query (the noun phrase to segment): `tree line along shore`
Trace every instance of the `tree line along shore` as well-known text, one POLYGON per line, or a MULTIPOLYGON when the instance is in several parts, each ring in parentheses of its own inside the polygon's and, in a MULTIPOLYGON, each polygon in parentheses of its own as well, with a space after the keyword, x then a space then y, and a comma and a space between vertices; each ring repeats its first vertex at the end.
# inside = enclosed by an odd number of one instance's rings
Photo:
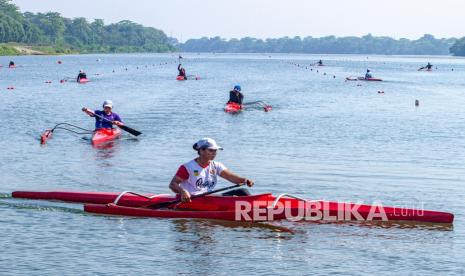
POLYGON ((240 39, 225 39, 221 37, 190 39, 183 43, 179 43, 177 39, 169 37, 161 30, 126 20, 106 25, 102 19, 96 19, 90 22, 85 18, 81 17, 71 19, 62 16, 57 12, 37 13, 26 12, 21 13, 18 7, 9 0, 0 0, 0 55, 6 56, 23 55, 85 54, 90 53, 134 53, 153 52, 157 53, 182 51, 187 52, 242 53, 292 53, 315 54, 370 54, 393 55, 448 55, 465 56, 465 38, 439 38, 426 34, 421 38, 413 40, 403 38, 399 39, 388 37, 376 37, 369 34, 362 37, 341 37, 329 36, 317 38, 311 37, 289 37, 262 39, 247 37, 240 39))

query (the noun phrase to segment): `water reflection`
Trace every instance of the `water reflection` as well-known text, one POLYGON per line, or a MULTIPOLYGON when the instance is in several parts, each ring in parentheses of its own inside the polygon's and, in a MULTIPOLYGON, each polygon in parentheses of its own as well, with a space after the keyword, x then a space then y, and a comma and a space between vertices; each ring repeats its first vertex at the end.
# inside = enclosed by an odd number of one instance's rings
POLYGON ((426 230, 453 231, 453 224, 447 223, 430 223, 424 222, 402 221, 316 221, 308 222, 302 221, 300 222, 293 222, 301 228, 309 224, 322 225, 329 224, 333 225, 350 226, 362 228, 381 229, 407 229, 426 230))
POLYGON ((210 234, 210 231, 216 231, 220 227, 240 231, 245 231, 249 232, 255 230, 261 231, 271 234, 266 236, 261 236, 267 238, 290 238, 295 233, 292 229, 282 225, 273 224, 268 222, 250 222, 228 221, 215 220, 185 219, 179 220, 172 220, 176 231, 183 233, 188 233, 192 232, 197 234, 201 234, 206 233, 210 234), (279 235, 284 234, 286 235, 279 235))
POLYGON ((114 165, 109 160, 113 159, 120 149, 120 145, 118 143, 121 141, 113 141, 107 143, 98 145, 94 145, 92 146, 95 150, 95 160, 100 161, 100 166, 105 167, 111 167, 114 165))

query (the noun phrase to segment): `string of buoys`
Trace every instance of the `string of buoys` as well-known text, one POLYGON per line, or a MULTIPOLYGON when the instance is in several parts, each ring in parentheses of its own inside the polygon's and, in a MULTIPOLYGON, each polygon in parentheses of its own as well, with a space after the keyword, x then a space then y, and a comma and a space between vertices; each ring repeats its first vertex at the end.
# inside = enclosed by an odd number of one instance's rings
MULTIPOLYGON (((175 64, 179 61, 174 60, 176 61, 169 61, 161 62, 157 64, 152 64, 152 67, 158 67, 165 66, 173 64, 175 64)), ((138 70, 142 68, 142 67, 147 68, 150 66, 146 64, 144 65, 136 65, 136 70, 138 70)), ((62 84, 67 83, 69 78, 65 78, 58 81, 62 84)), ((44 83, 47 84, 51 84, 54 82, 51 80, 45 80, 44 83)), ((15 90, 15 86, 10 86, 6 88, 8 89, 6 90, 15 90)), ((63 62, 62 60, 58 60, 57 59, 56 64, 60 65, 64 63, 63 62)), ((99 76, 103 75, 103 73, 95 73, 94 76, 99 76)), ((129 67, 125 67, 123 71, 129 71, 129 67)), ((114 68, 111 73, 115 73, 117 72, 114 68)), ((99 62, 102 60, 98 59, 95 61, 99 62)), ((0 64, 0 68, 4 67, 0 64)), ((15 67, 10 67, 13 68, 18 66, 13 66, 15 67)))
MULTIPOLYGON (((308 70, 310 70, 312 72, 320 73, 320 70, 315 68, 311 68, 316 66, 321 67, 325 65, 303 65, 298 63, 292 62, 287 62, 287 63, 297 67, 301 69, 308 70)), ((331 75, 326 72, 323 72, 322 76, 329 76, 331 75)), ((332 75, 332 78, 335 79, 337 78, 336 75, 332 75)))
MULTIPOLYGON (((320 73, 320 69, 313 68, 311 67, 319 66, 317 67, 324 66, 325 65, 318 65, 314 64, 310 65, 304 65, 294 62, 287 62, 287 63, 296 67, 300 69, 309 70, 313 72, 320 73)), ((359 79, 354 79, 349 77, 345 77, 345 82, 358 80, 359 79)), ((381 90, 380 90, 376 93, 380 94, 384 94, 385 92, 381 90)), ((326 72, 322 72, 324 73, 321 75, 325 76, 330 75, 326 72)), ((357 83, 356 87, 362 87, 362 84, 358 83, 357 83)), ((336 79, 336 75, 332 75, 332 79, 336 79)))
MULTIPOLYGON (((319 73, 319 70, 313 68, 309 68, 309 67, 310 66, 304 65, 294 62, 286 62, 289 64, 294 66, 298 68, 307 70, 310 69, 310 71, 316 71, 316 73, 319 73)), ((415 107, 419 107, 420 103, 418 99, 415 99, 414 104, 415 107)), ((378 89, 377 94, 382 95, 386 94, 384 90, 379 90, 378 89)), ((350 78, 347 78, 346 77, 345 82, 354 80, 350 78)), ((357 86, 357 87, 361 87, 363 85, 358 83, 357 86)), ((325 76, 328 74, 325 72, 323 72, 323 76, 325 76)), ((336 78, 335 74, 334 76, 333 74, 333 78, 336 78)), ((454 68, 452 68, 451 71, 454 71, 454 68)), ((316 65, 311 65, 310 67, 312 67, 316 65)), ((437 66, 435 69, 437 70, 437 66)))

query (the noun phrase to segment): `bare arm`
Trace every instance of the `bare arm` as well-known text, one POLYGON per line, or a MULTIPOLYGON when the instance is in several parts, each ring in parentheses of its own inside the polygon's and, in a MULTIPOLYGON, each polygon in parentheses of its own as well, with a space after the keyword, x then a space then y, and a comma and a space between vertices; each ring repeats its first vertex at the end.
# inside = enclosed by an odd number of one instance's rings
POLYGON ((252 180, 242 177, 239 176, 233 173, 227 169, 224 169, 220 174, 220 176, 229 181, 233 183, 238 184, 244 183, 251 187, 255 184, 254 183, 252 180))
POLYGON ((183 180, 178 176, 176 174, 172 179, 169 185, 169 187, 173 192, 177 194, 182 194, 180 193, 184 190, 180 185, 183 180))
POLYGON ((94 112, 96 112, 85 107, 83 107, 82 110, 84 112, 90 116, 90 117, 94 117, 94 112))
POLYGON ((169 185, 169 187, 174 193, 182 195, 181 196, 181 198, 183 202, 189 202, 191 201, 190 197, 191 197, 189 192, 181 187, 180 184, 182 183, 183 179, 182 180, 179 176, 175 175, 172 179, 169 185))

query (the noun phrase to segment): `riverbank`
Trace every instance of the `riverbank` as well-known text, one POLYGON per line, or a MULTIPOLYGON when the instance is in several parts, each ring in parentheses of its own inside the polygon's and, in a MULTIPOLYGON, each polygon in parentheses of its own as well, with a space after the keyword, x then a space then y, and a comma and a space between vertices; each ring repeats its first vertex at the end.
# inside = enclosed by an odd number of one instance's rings
POLYGON ((0 45, 0 56, 15 56, 20 54, 20 52, 15 48, 10 46, 4 45, 0 45))
POLYGON ((31 55, 53 55, 76 54, 86 54, 109 53, 149 53, 170 52, 174 52, 178 49, 172 48, 174 49, 153 49, 153 51, 146 49, 142 47, 117 46, 103 46, 87 47, 76 49, 72 47, 56 46, 30 45, 25 45, 13 43, 5 43, 0 45, 0 56, 8 56, 31 55))
POLYGON ((9 43, 7 44, 0 44, 0 56, 7 56, 30 55, 52 55, 69 54, 78 53, 68 49, 60 49, 49 46, 25 45, 9 43))

